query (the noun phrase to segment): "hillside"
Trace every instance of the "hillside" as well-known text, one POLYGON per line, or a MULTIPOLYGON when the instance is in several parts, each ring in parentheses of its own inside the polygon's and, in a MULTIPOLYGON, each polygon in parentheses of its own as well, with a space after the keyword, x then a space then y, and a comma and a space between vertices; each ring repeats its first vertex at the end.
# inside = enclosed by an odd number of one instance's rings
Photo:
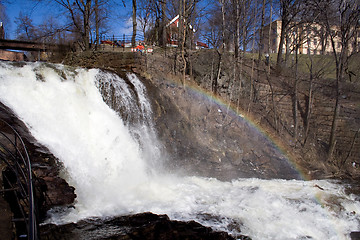
MULTIPOLYGON (((251 119, 272 138, 276 140, 297 163, 304 168, 310 178, 331 178, 358 179, 360 174, 360 142, 359 138, 360 118, 360 89, 359 82, 353 79, 342 83, 342 94, 340 118, 337 134, 336 150, 334 159, 328 160, 326 152, 334 105, 334 80, 327 75, 322 73, 321 58, 313 59, 312 101, 308 135, 305 142, 306 115, 308 108, 309 91, 310 81, 309 74, 303 66, 299 72, 297 114, 299 128, 296 140, 294 139, 293 104, 293 89, 294 79, 291 65, 280 74, 271 68, 270 76, 267 72, 268 67, 262 62, 258 64, 249 57, 244 59, 241 65, 237 68, 238 80, 234 80, 234 65, 231 54, 223 57, 222 67, 215 98, 231 105, 232 109, 236 109, 251 119), (255 97, 250 101, 250 91, 253 91, 255 97)), ((117 72, 124 67, 139 73, 150 80, 161 89, 160 79, 169 83, 173 82, 178 86, 182 86, 181 74, 182 62, 179 56, 173 51, 163 51, 159 49, 154 54, 146 55, 127 53, 106 52, 77 55, 73 55, 65 60, 65 64, 72 64, 89 67, 98 67, 112 70, 117 72)), ((188 66, 185 85, 190 87, 194 86, 211 95, 212 81, 216 76, 218 55, 210 50, 188 52, 188 66)), ((350 65, 354 72, 358 71, 354 60, 350 65)), ((308 62, 303 61, 302 65, 310 66, 308 62)), ((329 64, 326 62, 327 68, 329 72, 329 64)))

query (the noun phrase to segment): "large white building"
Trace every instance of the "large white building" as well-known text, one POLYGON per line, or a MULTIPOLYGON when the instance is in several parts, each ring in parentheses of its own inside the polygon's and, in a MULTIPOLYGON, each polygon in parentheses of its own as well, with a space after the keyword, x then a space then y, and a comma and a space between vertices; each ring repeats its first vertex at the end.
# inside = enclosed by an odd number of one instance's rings
MULTIPOLYGON (((283 45, 283 53, 287 52, 291 54, 295 53, 296 48, 295 47, 297 44, 298 54, 311 54, 315 55, 326 54, 331 54, 333 51, 333 47, 331 43, 330 37, 321 25, 314 23, 304 23, 302 24, 294 24, 288 32, 283 45)), ((271 23, 271 29, 269 33, 270 24, 264 27, 264 31, 263 52, 276 53, 279 49, 281 29, 281 20, 277 20, 271 23)), ((360 28, 350 41, 348 48, 349 53, 360 52, 360 28)), ((341 49, 341 40, 338 34, 337 34, 339 27, 333 25, 332 29, 332 33, 334 37, 335 49, 338 53, 341 49)))

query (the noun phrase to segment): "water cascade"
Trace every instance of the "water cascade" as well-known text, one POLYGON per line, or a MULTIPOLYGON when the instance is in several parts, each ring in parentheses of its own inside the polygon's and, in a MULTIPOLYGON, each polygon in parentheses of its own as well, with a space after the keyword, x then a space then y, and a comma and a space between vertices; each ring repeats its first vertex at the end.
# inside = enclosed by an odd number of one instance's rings
POLYGON ((0 101, 12 109, 26 125, 36 140, 50 150, 64 165, 64 174, 68 183, 76 188, 77 200, 75 208, 65 212, 54 213, 47 221, 58 223, 70 222, 93 216, 101 217, 150 211, 157 214, 167 214, 170 218, 180 220, 195 220, 206 226, 236 234, 239 226, 243 234, 255 239, 348 239, 350 231, 360 231, 360 203, 356 196, 345 194, 343 185, 335 182, 323 180, 314 181, 282 180, 238 179, 231 182, 224 182, 211 178, 202 178, 194 176, 184 177, 167 174, 162 169, 162 163, 165 159, 153 125, 151 106, 144 85, 134 74, 128 73, 125 80, 114 74, 95 69, 77 69, 61 65, 53 65, 41 63, 29 63, 18 65, 10 63, 0 62, 0 101))

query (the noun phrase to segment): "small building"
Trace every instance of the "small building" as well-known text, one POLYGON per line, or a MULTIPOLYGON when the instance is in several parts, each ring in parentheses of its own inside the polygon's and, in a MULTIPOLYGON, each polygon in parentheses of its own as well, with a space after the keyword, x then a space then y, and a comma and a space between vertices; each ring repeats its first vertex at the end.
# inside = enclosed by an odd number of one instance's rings
MULTIPOLYGON (((178 47, 179 31, 179 15, 178 15, 172 19, 166 26, 167 44, 167 46, 174 47, 178 47)), ((191 39, 191 45, 196 47, 196 49, 203 48, 208 48, 208 45, 199 41, 195 41, 194 38, 194 34, 196 31, 191 24, 188 24, 188 34, 190 34, 190 36, 186 36, 189 38, 187 39, 191 39)))

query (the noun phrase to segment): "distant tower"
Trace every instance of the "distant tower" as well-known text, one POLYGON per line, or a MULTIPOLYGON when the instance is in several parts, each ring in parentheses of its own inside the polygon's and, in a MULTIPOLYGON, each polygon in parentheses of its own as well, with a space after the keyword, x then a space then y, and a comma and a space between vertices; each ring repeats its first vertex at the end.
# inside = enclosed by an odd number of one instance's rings
POLYGON ((4 29, 3 24, 4 23, 0 22, 0 39, 4 39, 5 37, 5 33, 4 29))

